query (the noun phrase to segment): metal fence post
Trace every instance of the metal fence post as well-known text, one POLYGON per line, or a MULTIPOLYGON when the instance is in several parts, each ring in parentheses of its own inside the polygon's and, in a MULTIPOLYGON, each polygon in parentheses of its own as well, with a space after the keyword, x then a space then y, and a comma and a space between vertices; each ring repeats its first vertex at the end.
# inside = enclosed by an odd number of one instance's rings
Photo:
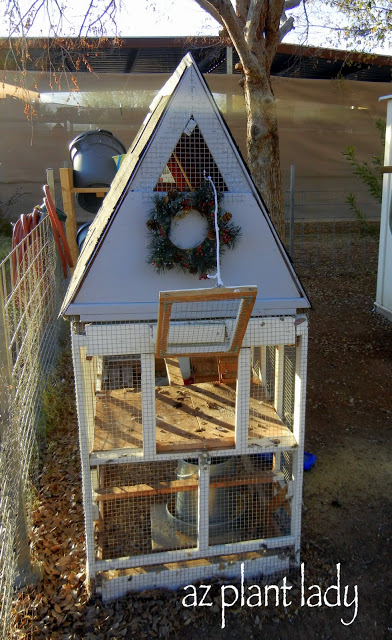
POLYGON ((290 217, 290 249, 289 251, 292 261, 294 257, 294 219, 295 197, 295 165, 291 164, 290 167, 290 217))
POLYGON ((4 301, 4 290, 0 271, 0 442, 2 442, 5 435, 5 431, 7 427, 9 418, 9 392, 11 384, 11 368, 9 358, 8 342, 6 336, 5 306, 4 301))

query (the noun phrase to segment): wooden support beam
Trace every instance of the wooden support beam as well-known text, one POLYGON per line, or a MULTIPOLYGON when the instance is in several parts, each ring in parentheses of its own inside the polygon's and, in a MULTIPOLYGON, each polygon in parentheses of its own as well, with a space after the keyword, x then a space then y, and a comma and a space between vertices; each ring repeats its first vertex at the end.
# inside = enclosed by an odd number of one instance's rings
POLYGON ((54 173, 53 169, 50 168, 46 170, 46 184, 48 184, 53 203, 56 207, 55 183, 54 182, 54 173))
MULTIPOLYGON (((201 441, 204 450, 208 451, 213 450, 218 450, 231 449, 235 447, 235 441, 234 436, 228 436, 230 437, 208 438, 204 437, 201 441)), ((158 440, 156 450, 160 453, 168 452, 172 453, 176 452, 181 453, 187 452, 189 453, 195 450, 195 442, 177 442, 173 443, 169 442, 159 442, 158 440)))
POLYGON ((73 187, 71 190, 73 194, 78 193, 92 193, 96 195, 97 197, 101 197, 103 198, 109 190, 109 187, 73 187))
MULTIPOLYGON (((76 238, 77 228, 75 207, 73 189, 73 170, 69 168, 61 168, 59 169, 64 211, 67 216, 67 219, 65 225, 67 239, 74 265, 76 265, 79 253, 76 238)), ((73 269, 71 269, 71 273, 73 273, 73 269)))
MULTIPOLYGON (((130 486, 100 488, 96 490, 95 495, 98 502, 109 500, 136 498, 143 496, 166 494, 171 494, 179 492, 183 492, 194 491, 198 489, 198 477, 195 475, 194 479, 184 480, 177 480, 165 482, 159 482, 152 484, 141 484, 130 486)), ((210 481, 209 488, 217 488, 263 484, 272 484, 274 481, 275 474, 270 472, 260 472, 251 474, 245 473, 239 478, 227 477, 222 479, 210 481)))

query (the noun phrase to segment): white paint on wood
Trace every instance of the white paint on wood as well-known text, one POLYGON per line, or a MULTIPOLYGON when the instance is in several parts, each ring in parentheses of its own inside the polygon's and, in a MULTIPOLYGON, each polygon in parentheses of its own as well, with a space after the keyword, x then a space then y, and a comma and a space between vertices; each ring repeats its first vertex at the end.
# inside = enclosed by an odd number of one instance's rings
POLYGON ((177 567, 172 569, 166 566, 161 566, 154 570, 146 570, 138 572, 134 575, 114 576, 102 575, 102 586, 100 591, 103 602, 107 602, 124 596, 130 591, 136 591, 147 590, 165 587, 172 589, 178 589, 189 584, 196 584, 213 576, 221 576, 226 579, 240 579, 242 569, 247 579, 256 578, 261 575, 266 576, 276 573, 282 575, 287 574, 289 567, 289 558, 278 555, 270 555, 265 557, 253 558, 249 560, 241 558, 225 563, 219 558, 213 562, 196 566, 177 567))
MULTIPOLYGON (((133 305, 129 312, 136 320, 141 309, 146 313, 146 304, 151 306, 151 318, 156 318, 159 292, 166 290, 197 289, 205 288, 205 281, 200 281, 198 277, 175 269, 159 274, 153 265, 146 264, 147 254, 147 233, 146 222, 150 205, 146 203, 141 193, 130 192, 126 197, 75 300, 76 305, 101 305, 102 320, 111 320, 111 305, 133 305)), ((226 195, 224 206, 233 214, 233 221, 242 227, 242 236, 236 248, 225 253, 221 261, 222 279, 227 286, 242 286, 250 283, 258 287, 257 301, 265 309, 283 305, 305 307, 309 304, 299 289, 271 233, 270 229, 252 194, 244 193, 233 202, 226 195)))
POLYGON ((141 354, 141 380, 142 402, 143 445, 144 455, 149 457, 150 459, 154 459, 156 454, 156 423, 155 400, 155 358, 154 354, 147 354, 141 354))
POLYGON ((209 535, 209 499, 210 467, 210 461, 209 456, 202 454, 199 457, 200 462, 198 472, 199 485, 198 492, 198 522, 197 545, 198 552, 203 555, 208 555, 209 535))
MULTIPOLYGON (((286 301, 286 309, 308 307, 309 303, 247 171, 202 76, 190 56, 186 56, 167 85, 171 96, 166 108, 149 133, 150 137, 137 161, 128 163, 130 175, 124 169, 116 175, 113 185, 92 227, 65 301, 63 311, 79 314, 77 307, 82 304, 126 305, 132 303, 137 304, 129 312, 136 315, 141 311, 137 306, 155 302, 158 290, 185 289, 202 286, 197 276, 172 270, 164 274, 156 274, 155 267, 146 265, 147 232, 145 224, 149 210, 153 207, 152 198, 154 187, 191 115, 197 123, 229 190, 222 205, 233 214, 233 222, 242 227, 242 239, 234 251, 228 251, 221 261, 222 281, 235 286, 245 284, 256 273, 258 278, 259 299, 264 301, 264 311, 277 308, 273 301, 286 301)), ((166 93, 164 89, 152 106, 152 111, 166 93)), ((106 310, 108 319, 113 310, 108 306, 106 310)))
POLYGON ((190 249, 195 248, 201 244, 206 238, 208 231, 208 227, 206 219, 195 209, 190 209, 185 216, 183 211, 180 211, 172 220, 169 237, 171 242, 180 249, 190 249))
POLYGON ((250 378, 251 356, 251 352, 250 348, 241 348, 238 359, 238 371, 236 391, 235 424, 235 438, 236 452, 243 454, 246 450, 247 444, 249 417, 250 378))
POLYGON ((280 344, 275 347, 275 383, 274 387, 275 391, 274 396, 274 406, 277 413, 280 418, 282 418, 283 412, 283 386, 284 364, 284 344, 280 344))
MULTIPOLYGON (((141 566, 149 566, 157 564, 175 562, 206 557, 197 550, 197 548, 190 548, 186 549, 179 549, 172 551, 165 551, 135 556, 104 560, 97 560, 95 564, 97 572, 103 571, 125 569, 141 566)), ((294 540, 293 536, 283 536, 272 538, 263 538, 254 540, 210 546, 208 550, 208 556, 212 559, 217 556, 259 550, 263 545, 267 550, 271 549, 273 550, 294 545, 294 540)))
POLYGON ((294 451, 293 460, 293 472, 294 494, 291 504, 291 531, 294 536, 296 541, 295 548, 297 564, 299 563, 301 528, 302 500, 303 481, 305 420, 306 398, 307 366, 308 338, 307 321, 298 326, 298 336, 296 350, 296 363, 295 378, 294 401, 294 415, 293 432, 298 444, 298 448, 294 451))
MULTIPOLYGON (((144 453, 142 449, 127 448, 105 451, 93 452, 89 457, 91 466, 95 465, 118 464, 125 464, 139 462, 178 460, 179 456, 179 451, 173 453, 165 452, 150 456, 144 453)), ((249 438, 248 445, 243 453, 250 455, 262 453, 272 453, 286 451, 292 451, 296 449, 298 445, 292 433, 287 429, 287 434, 279 437, 279 443, 276 438, 261 438, 263 439, 249 438)), ((218 449, 208 451, 211 457, 217 457, 238 455, 240 452, 235 448, 218 449)), ((200 448, 196 448, 191 452, 186 452, 186 457, 197 457, 203 450, 200 448)))
POLYGON ((129 354, 154 353, 155 349, 151 325, 145 323, 141 324, 123 324, 87 325, 85 330, 86 334, 87 356, 122 355, 129 354))
MULTIPOLYGON (((380 227, 380 235, 376 302, 376 309, 381 313, 390 319, 390 315, 392 312, 392 280, 391 276, 392 270, 392 173, 383 173, 383 184, 380 227)), ((384 165, 388 166, 392 165, 392 98, 388 96, 387 108, 386 131, 385 140, 384 165)))
POLYGON ((87 556, 86 569, 87 583, 95 578, 94 530, 93 511, 93 491, 89 460, 88 424, 89 420, 89 410, 85 403, 92 402, 92 398, 89 399, 85 397, 82 362, 82 351, 84 351, 83 358, 85 358, 85 347, 86 341, 84 336, 72 335, 72 348, 73 364, 75 375, 76 400, 79 426, 79 444, 82 467, 82 490, 85 520, 86 556, 87 556))

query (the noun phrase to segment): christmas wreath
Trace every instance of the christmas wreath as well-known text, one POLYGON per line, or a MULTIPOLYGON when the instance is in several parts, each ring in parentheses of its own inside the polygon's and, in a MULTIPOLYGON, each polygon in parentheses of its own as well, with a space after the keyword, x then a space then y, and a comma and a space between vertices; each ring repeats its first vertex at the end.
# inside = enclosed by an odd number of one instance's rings
MULTIPOLYGON (((192 192, 180 193, 174 190, 169 191, 166 195, 156 195, 154 199, 154 209, 150 212, 146 225, 149 232, 148 255, 147 262, 153 265, 159 273, 175 268, 197 275, 201 278, 206 278, 209 271, 216 269, 215 199, 209 183, 205 180, 200 188, 192 192), (186 216, 192 210, 196 210, 207 222, 207 234, 204 240, 196 247, 189 249, 181 249, 170 240, 171 223, 176 216, 186 216)), ((241 227, 235 225, 231 222, 232 214, 228 212, 222 212, 220 205, 224 194, 217 193, 218 207, 217 219, 219 231, 220 256, 228 249, 234 249, 241 234, 241 227)))

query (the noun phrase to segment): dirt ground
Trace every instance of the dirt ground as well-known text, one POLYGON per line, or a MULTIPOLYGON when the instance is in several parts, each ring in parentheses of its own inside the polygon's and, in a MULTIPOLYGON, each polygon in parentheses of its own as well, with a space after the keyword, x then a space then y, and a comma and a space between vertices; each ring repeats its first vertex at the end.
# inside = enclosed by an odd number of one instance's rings
MULTIPOLYGON (((41 584, 20 594, 15 603, 13 639, 25 638, 63 640, 121 638, 165 638, 187 640, 198 638, 269 639, 342 638, 392 638, 392 506, 391 502, 392 472, 392 325, 372 311, 376 286, 376 258, 374 254, 358 271, 337 266, 297 269, 313 305, 310 315, 310 338, 305 449, 317 456, 316 465, 304 475, 302 546, 301 560, 304 564, 305 605, 301 607, 301 581, 298 571, 287 576, 291 606, 250 607, 239 603, 227 610, 225 630, 221 628, 221 582, 215 582, 208 596, 212 606, 186 609, 180 604, 185 592, 155 591, 128 597, 104 606, 99 598, 89 599, 85 591, 83 517, 80 499, 80 475, 76 425, 71 406, 65 409, 64 426, 50 435, 35 501, 33 543, 36 556, 45 571, 41 584), (327 588, 337 583, 337 564, 341 569, 340 606, 318 606, 317 589, 309 590, 310 585, 318 585, 323 598, 327 588), (355 586, 357 590, 357 612, 355 608, 355 586)), ((63 386, 72 388, 71 373, 64 370, 63 386)), ((337 602, 333 589, 329 594, 329 603, 337 602)))

